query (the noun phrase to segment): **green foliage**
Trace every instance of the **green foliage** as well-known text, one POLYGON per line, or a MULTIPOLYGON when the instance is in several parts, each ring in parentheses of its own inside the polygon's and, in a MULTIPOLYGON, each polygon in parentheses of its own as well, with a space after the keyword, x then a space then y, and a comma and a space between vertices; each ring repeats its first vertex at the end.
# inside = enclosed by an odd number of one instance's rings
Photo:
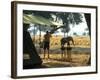
POLYGON ((73 33, 74 36, 78 36, 76 32, 73 33))
POLYGON ((81 14, 79 13, 73 13, 73 17, 75 21, 76 24, 78 24, 82 22, 82 18, 83 18, 81 14))

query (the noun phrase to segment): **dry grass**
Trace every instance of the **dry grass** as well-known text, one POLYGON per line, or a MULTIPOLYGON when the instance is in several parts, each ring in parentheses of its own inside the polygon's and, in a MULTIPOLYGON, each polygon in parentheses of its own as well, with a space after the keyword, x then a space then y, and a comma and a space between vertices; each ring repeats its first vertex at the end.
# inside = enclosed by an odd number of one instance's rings
MULTIPOLYGON (((90 37, 88 36, 75 36, 77 37, 73 37, 74 41, 75 47, 82 47, 87 48, 85 47, 90 48, 90 37)), ((62 37, 63 36, 52 36, 50 40, 50 46, 51 50, 53 48, 60 48, 61 44, 60 46, 60 41, 62 37)), ((40 39, 39 41, 39 36, 35 36, 35 43, 38 43, 39 45, 40 39)), ((41 43, 43 40, 43 36, 41 36, 41 43)), ((34 40, 34 37, 33 38, 34 40)), ((73 45, 72 44, 72 46, 73 46, 73 45)))

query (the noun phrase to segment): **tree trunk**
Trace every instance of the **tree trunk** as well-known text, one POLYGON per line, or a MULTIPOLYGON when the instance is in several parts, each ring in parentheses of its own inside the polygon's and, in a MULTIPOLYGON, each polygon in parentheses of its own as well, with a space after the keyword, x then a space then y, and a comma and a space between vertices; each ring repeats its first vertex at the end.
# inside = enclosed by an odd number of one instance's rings
POLYGON ((33 35, 34 33, 34 38, 33 42, 35 43, 35 24, 34 26, 34 31, 33 35))
POLYGON ((65 36, 65 31, 64 33, 64 38, 65 36))
POLYGON ((64 26, 61 26, 57 28, 51 30, 50 33, 52 34, 57 30, 63 27, 64 26))

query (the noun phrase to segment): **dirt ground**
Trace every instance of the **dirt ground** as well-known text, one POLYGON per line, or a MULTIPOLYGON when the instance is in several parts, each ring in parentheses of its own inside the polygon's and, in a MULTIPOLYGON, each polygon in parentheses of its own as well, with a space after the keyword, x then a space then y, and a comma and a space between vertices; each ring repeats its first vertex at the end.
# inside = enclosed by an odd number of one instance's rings
POLYGON ((59 52, 60 53, 55 52, 54 54, 54 52, 49 54, 50 57, 48 59, 48 55, 47 52, 45 57, 44 59, 44 54, 42 53, 41 52, 40 56, 43 61, 43 65, 49 67, 70 67, 83 66, 88 66, 91 64, 88 64, 89 59, 91 55, 90 56, 90 51, 89 50, 91 49, 87 48, 89 49, 80 49, 84 51, 75 51, 75 49, 72 51, 71 51, 70 55, 71 53, 71 59, 73 60, 69 61, 67 57, 67 52, 65 53, 63 57, 62 58, 62 54, 59 52))

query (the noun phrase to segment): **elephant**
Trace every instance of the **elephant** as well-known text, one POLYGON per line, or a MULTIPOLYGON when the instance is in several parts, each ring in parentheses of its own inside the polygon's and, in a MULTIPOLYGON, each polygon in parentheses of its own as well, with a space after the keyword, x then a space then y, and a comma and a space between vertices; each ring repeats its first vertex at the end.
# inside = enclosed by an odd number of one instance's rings
POLYGON ((66 58, 66 54, 65 50, 67 50, 67 59, 70 60, 71 60, 71 54, 72 46, 71 48, 70 43, 71 41, 74 46, 74 42, 73 37, 69 36, 68 37, 62 38, 60 42, 61 42, 61 52, 62 50, 61 58, 64 58, 62 57, 66 58), (67 47, 63 46, 67 43, 67 47))

